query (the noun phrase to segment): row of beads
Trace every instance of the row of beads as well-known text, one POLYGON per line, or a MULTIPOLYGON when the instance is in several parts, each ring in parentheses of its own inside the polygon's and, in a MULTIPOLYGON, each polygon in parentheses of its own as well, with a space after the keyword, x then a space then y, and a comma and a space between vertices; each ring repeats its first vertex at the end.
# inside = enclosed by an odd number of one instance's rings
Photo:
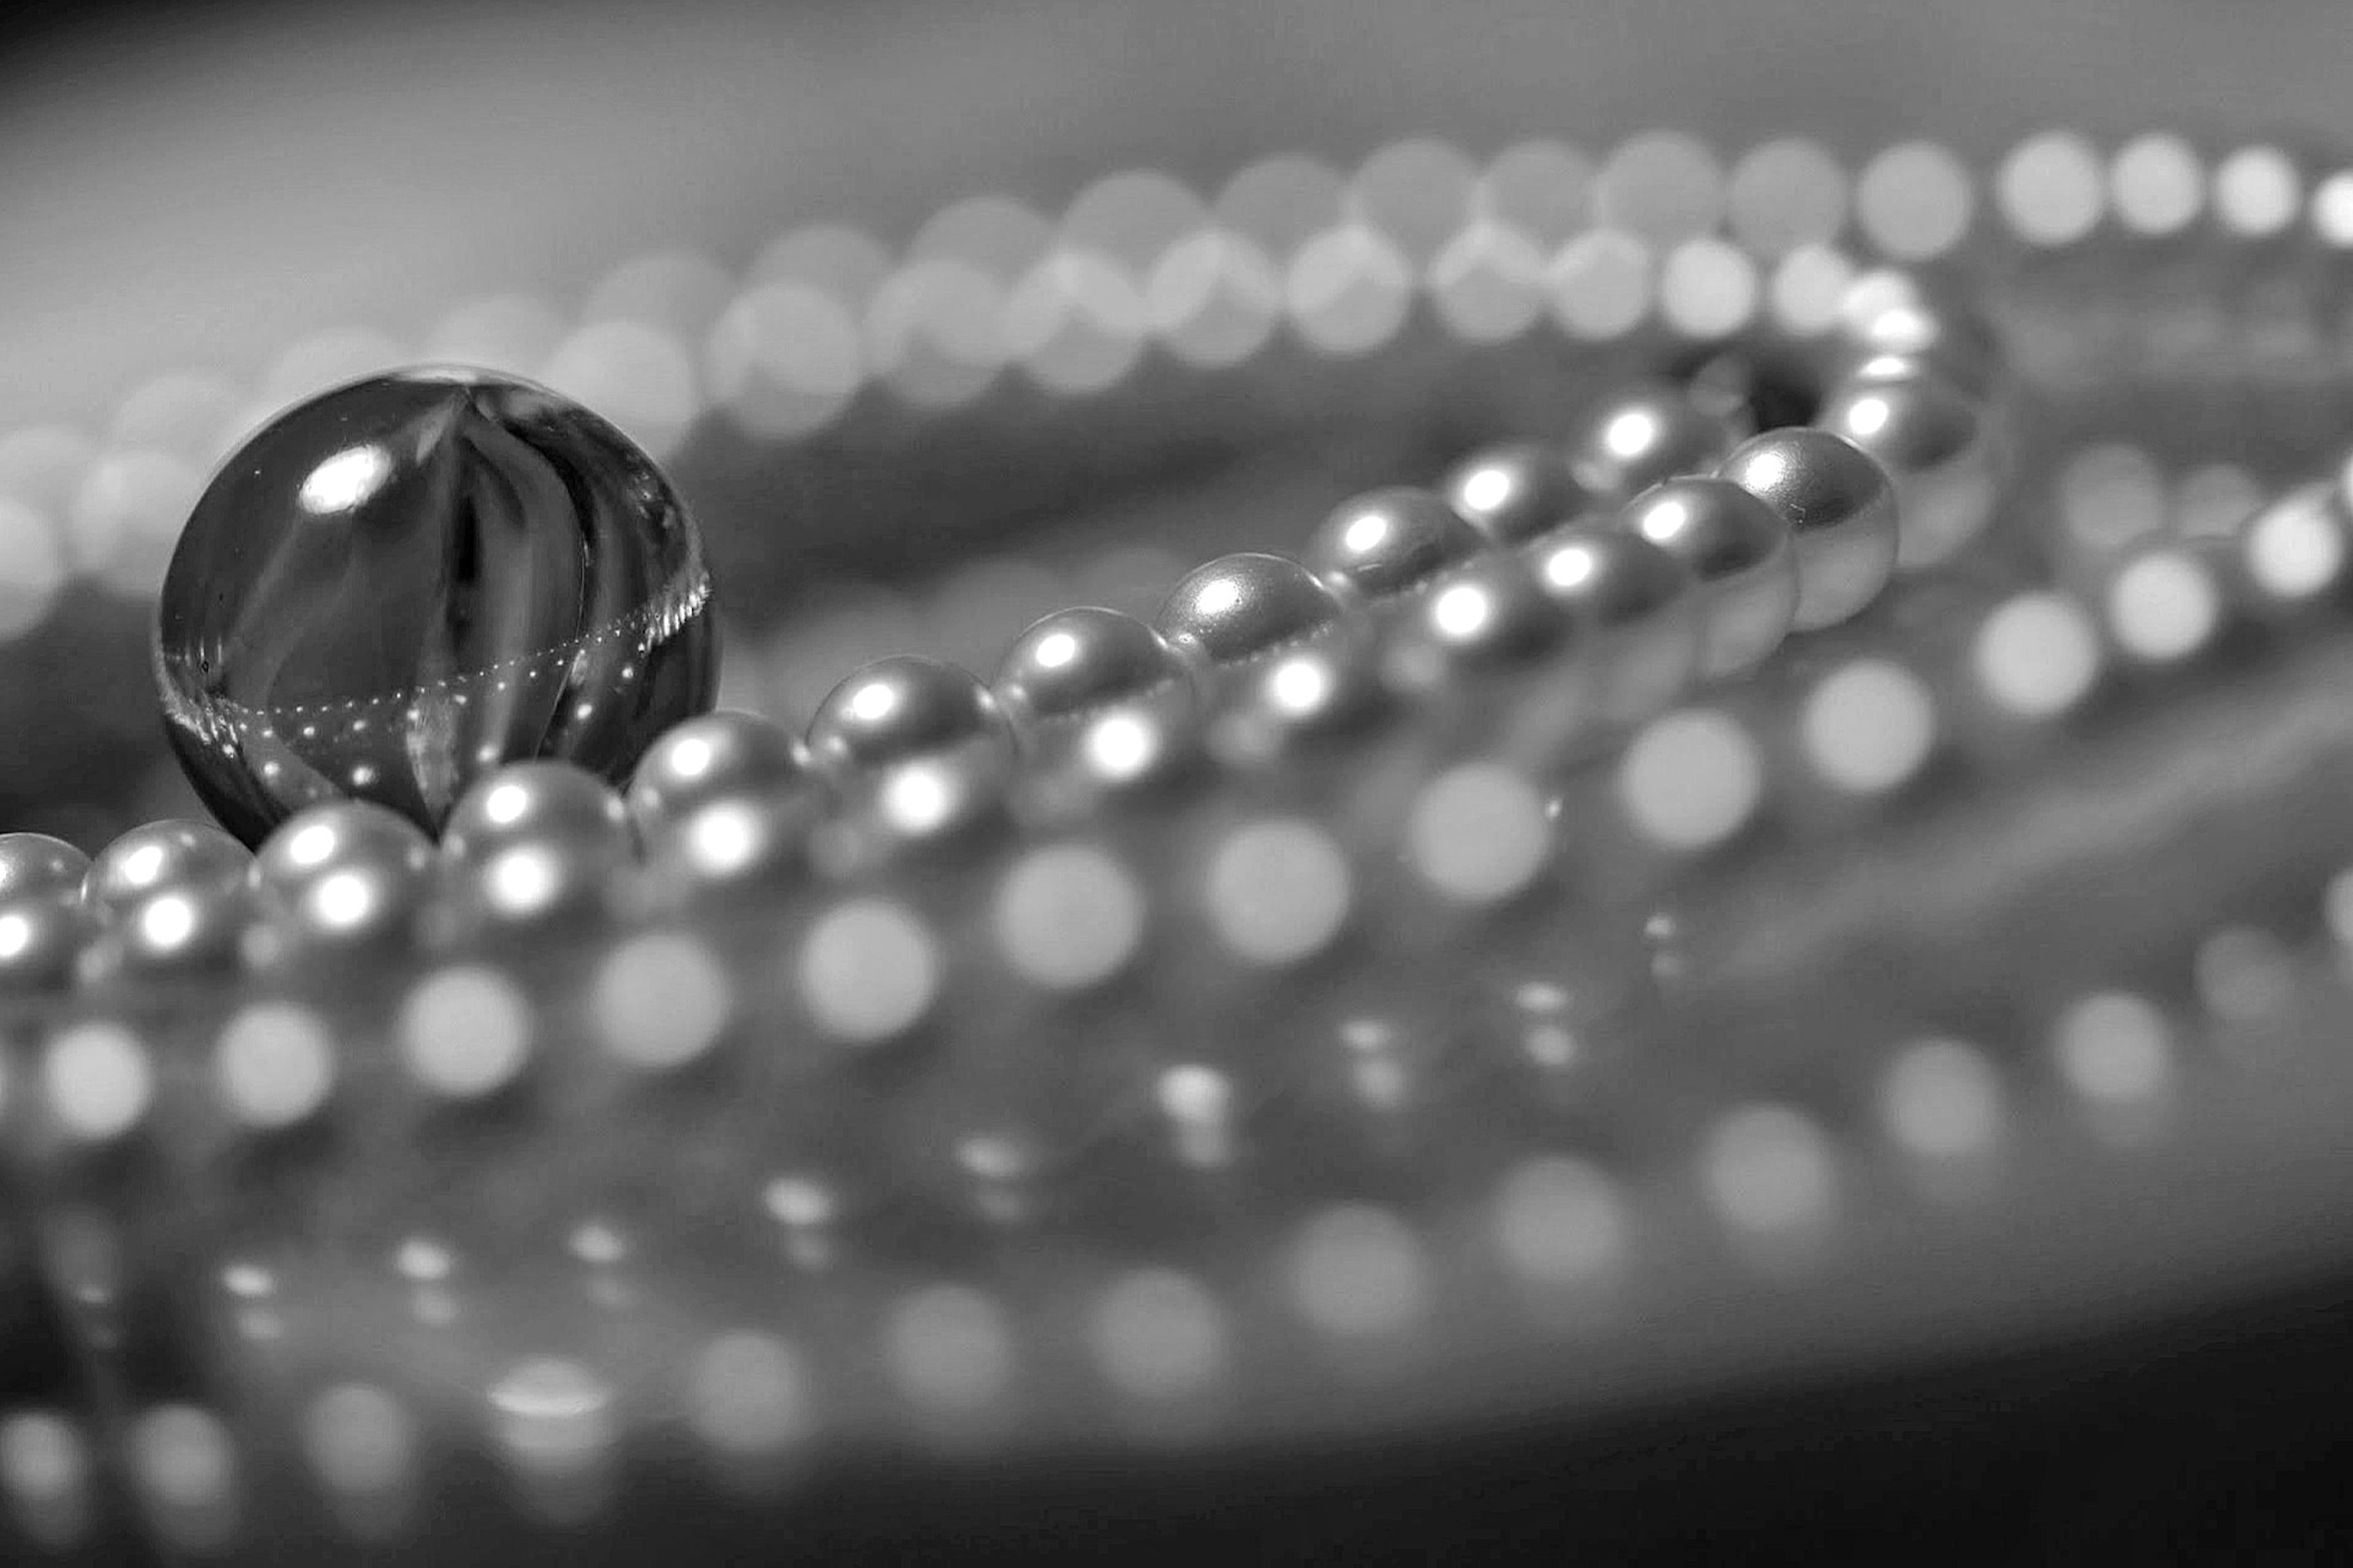
MULTIPOLYGON (((707 257, 667 252, 622 264, 588 295, 575 330, 548 303, 522 295, 470 303, 407 345, 372 329, 335 329, 292 345, 248 393, 217 373, 169 372, 128 395, 101 443, 62 425, 0 435, 0 637, 37 625, 69 576, 87 574, 130 595, 148 593, 202 477, 244 430, 291 401, 422 354, 539 377, 617 419, 659 454, 673 450, 705 406, 722 408, 764 438, 802 434, 837 416, 871 379, 927 407, 978 396, 1008 363, 1060 394, 1098 392, 1126 375, 1148 342, 1206 369, 1255 355, 1287 318, 1305 341, 1328 353, 1365 353, 1395 334, 1418 290, 1466 342, 1518 335, 1549 314, 1575 337, 1619 337, 1655 310, 1694 339, 1736 332, 1766 300, 1784 329, 1809 331, 1847 268, 1831 247, 1849 235, 1898 260, 1931 260, 1965 242, 1980 200, 1967 165, 1932 142, 1889 147, 1848 175, 1827 149, 1797 138, 1760 143, 1726 165, 1690 136, 1646 132, 1596 159, 1566 142, 1525 142, 1482 166, 1445 143, 1416 139, 1379 150, 1351 176, 1299 156, 1255 163, 1207 202, 1166 174, 1127 170, 1090 185, 1054 224, 1006 195, 961 200, 920 228, 902 261, 860 230, 821 225, 781 237, 739 280, 707 257)), ((2353 171, 2306 170, 2276 146, 2251 146, 2211 161, 2175 136, 2143 135, 2105 157, 2081 136, 2054 131, 2022 141, 1986 184, 2010 236, 2032 248, 2079 243, 2107 224, 2146 239, 2186 234, 2203 216, 2233 239, 2273 239, 2302 219, 2324 247, 2353 247, 2353 171)))
MULTIPOLYGON (((2341 585, 2353 549, 2353 511, 2342 476, 2327 488, 2301 487, 2247 519, 2225 557, 2160 545, 2123 563, 2087 609, 2052 592, 2021 592, 1986 609, 1950 672, 1889 657, 1852 658, 1815 679, 1792 714, 1793 747, 1720 707, 1686 708, 1639 731, 1615 775, 1615 795, 1630 828, 1661 848, 1687 853, 1720 846, 1761 812, 1775 756, 1794 750, 1812 772, 1787 784, 1866 799, 1892 795, 1924 772, 1934 750, 1963 737, 1970 710, 2006 721, 2047 722, 2084 705, 2109 657, 2165 667, 2214 646, 2234 615, 2267 619, 2316 602, 2341 585)), ((170 949, 200 952, 215 915, 242 904, 217 896, 250 879, 279 922, 269 941, 244 948, 262 958, 399 931, 429 893, 430 847, 413 827, 377 808, 348 803, 308 811, 273 838, 248 878, 243 849, 211 830, 162 824, 126 837, 87 868, 65 846, 19 835, 0 856, 0 941, 13 987, 33 979, 55 929, 40 917, 79 908, 78 888, 151 964, 170 949)), ((621 804, 586 774, 537 763, 506 773, 468 799, 446 840, 450 868, 501 919, 532 919, 611 881, 628 858, 621 804)), ((1082 839, 1030 849, 1009 863, 991 899, 993 946, 1011 974, 1043 994, 1084 990, 1115 975, 1139 952, 1151 897, 1122 854, 1082 839)), ((860 894, 831 900, 795 950, 793 973, 801 1012, 827 1037, 865 1044, 908 1029, 944 1001, 943 940, 915 908, 860 894)), ((631 791, 632 816, 655 845, 723 871, 730 824, 747 844, 805 776, 802 754, 781 731, 744 715, 692 721, 666 740, 631 791), (682 848, 663 836, 693 822, 682 848)), ((658 927, 599 952, 582 1024, 617 1062, 660 1073, 702 1059, 756 998, 700 937, 658 927)), ((391 1042, 417 1088, 447 1100, 478 1100, 519 1080, 535 1056, 537 1005, 495 966, 448 963, 423 971, 399 999, 391 1042)), ((1313 952, 1345 912, 1347 897, 1317 880, 1318 853, 1349 877, 1335 840, 1297 819, 1241 825, 1209 858, 1206 885, 1213 925, 1238 958, 1276 963, 1313 952), (1339 913, 1314 918, 1301 911, 1328 895, 1339 913), (1274 882, 1250 869, 1271 860, 1274 882)), ((1549 854, 1535 785, 1508 768, 1474 762, 1437 776, 1420 794, 1401 847, 1431 890, 1475 904, 1516 890, 1549 854)), ((222 1025, 207 1079, 229 1123, 264 1132, 306 1121, 329 1101, 340 1075, 334 1027, 307 1004, 274 998, 243 1009, 222 1025)), ((57 1034, 43 1064, 49 1118, 76 1139, 111 1140, 138 1125, 162 1086, 137 1030, 100 1018, 57 1034)), ((1170 1080, 1170 1116, 1197 1116, 1200 1094, 1170 1080)))
MULTIPOLYGON (((1056 1286, 1081 1329, 1062 1355, 1026 1335, 1024 1304, 985 1284, 937 1278, 877 1292, 869 1347, 766 1321, 730 1324, 718 1302, 685 1299, 659 1269, 637 1270, 626 1243, 580 1253, 607 1310, 678 1323, 657 1355, 663 1376, 619 1380, 594 1352, 482 1352, 456 1410, 446 1385, 406 1387, 364 1366, 311 1376, 287 1409, 305 1468, 343 1528, 362 1538, 395 1540, 418 1526, 427 1458, 445 1422, 486 1426, 494 1451, 513 1466, 523 1510, 554 1522, 602 1512, 610 1479, 625 1433, 649 1414, 679 1416, 716 1467, 712 1483, 771 1494, 791 1472, 776 1464, 836 1426, 864 1424, 879 1398, 921 1433, 965 1446, 1008 1438, 1040 1405, 1067 1413, 1097 1396, 1140 1431, 1177 1437, 1248 1403, 1280 1404, 1285 1384, 1250 1394, 1244 1373, 1267 1355, 1293 1355, 1294 1321, 1324 1364, 1362 1390, 1406 1369, 1398 1356, 1515 1304, 1511 1331, 1607 1342, 1650 1275, 1694 1266, 1660 1234, 1677 1206, 1644 1179, 1580 1154, 1545 1151, 1511 1160, 1451 1226, 1424 1226, 1378 1204, 1345 1200, 1311 1207, 1276 1233, 1266 1302, 1180 1261, 1090 1269, 1056 1286), (871 1356, 879 1380, 851 1373, 871 1356)), ((1728 1108, 1701 1129, 1687 1179, 1741 1262, 1787 1288, 1836 1258, 1876 1205, 1876 1143, 1896 1158, 1906 1185, 1940 1206, 1980 1205, 2020 1176, 2004 1155, 2018 1134, 2006 1056, 1957 1037, 1921 1037, 1891 1043, 1867 1079, 1870 1137, 1850 1140, 1794 1103, 1758 1100, 1728 1108)), ((2085 990, 2053 1014, 2042 1053, 2083 1124, 2103 1144, 2164 1148, 2169 1127, 2197 1112, 2184 1083, 2202 1067, 2196 1043, 2244 1061, 2238 1037, 2281 1016, 2312 968, 2268 934, 2233 928, 2200 945, 2194 967, 2201 1016, 2177 1017, 2137 991, 2085 990)), ((187 1550, 220 1549, 242 1535, 250 1477, 228 1422, 196 1405, 147 1407, 130 1428, 131 1475, 157 1529, 187 1550)), ((0 1490, 35 1538, 63 1546, 89 1532, 93 1466, 85 1437, 62 1415, 33 1410, 0 1423, 0 1490)), ((261 1349, 315 1333, 304 1279, 236 1259, 217 1271, 239 1334, 261 1349)), ((417 1239, 403 1248, 399 1271, 427 1326, 468 1322, 462 1260, 442 1242, 417 1239)), ((2328 927, 2345 940, 2351 872, 2331 883, 2324 902, 2328 927)))

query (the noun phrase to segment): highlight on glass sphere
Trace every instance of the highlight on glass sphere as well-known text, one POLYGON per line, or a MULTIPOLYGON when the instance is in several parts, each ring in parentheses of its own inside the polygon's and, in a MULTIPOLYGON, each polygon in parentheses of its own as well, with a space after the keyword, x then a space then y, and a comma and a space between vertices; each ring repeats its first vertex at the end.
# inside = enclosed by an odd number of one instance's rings
POLYGON ((153 657, 171 743, 200 795, 227 828, 251 844, 301 807, 347 795, 379 802, 435 832, 472 783, 507 762, 565 759, 618 783, 663 729, 712 705, 718 657, 703 548, 696 523, 655 463, 606 420, 543 386, 492 373, 432 366, 373 377, 333 389, 280 415, 227 460, 199 499, 170 563, 158 609, 153 657))

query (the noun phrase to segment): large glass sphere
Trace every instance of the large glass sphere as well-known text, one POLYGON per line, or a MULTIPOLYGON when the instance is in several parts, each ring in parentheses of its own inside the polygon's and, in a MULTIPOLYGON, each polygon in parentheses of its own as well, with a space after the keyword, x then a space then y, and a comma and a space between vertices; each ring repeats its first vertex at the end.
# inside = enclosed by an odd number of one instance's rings
POLYGON ((493 374, 437 367, 374 377, 327 393, 281 414, 226 462, 198 502, 169 566, 158 612, 153 655, 169 736, 195 788, 227 827, 252 844, 297 809, 343 795, 376 800, 435 831, 473 780, 510 761, 564 758, 619 783, 662 729, 711 705, 717 674, 710 583, 698 529, 653 461, 607 422, 545 388, 493 374))

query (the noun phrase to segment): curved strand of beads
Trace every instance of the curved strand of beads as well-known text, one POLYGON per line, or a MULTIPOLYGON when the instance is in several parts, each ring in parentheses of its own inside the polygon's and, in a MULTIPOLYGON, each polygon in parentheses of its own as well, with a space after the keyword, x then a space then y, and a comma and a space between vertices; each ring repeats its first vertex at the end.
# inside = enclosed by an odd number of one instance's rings
MULTIPOLYGON (((2212 1288, 2295 1277, 2342 1218, 2342 423, 2314 411, 2299 367, 2325 338, 2156 363, 2120 321, 2229 310, 2127 282, 2085 301, 2073 247, 2193 244, 2120 155, 2086 219, 2072 143, 2003 165, 1991 187, 2016 248, 1978 258, 2005 363, 1966 320, 1894 278, 1848 284, 1799 342, 1862 342, 1843 380, 1810 380, 1766 341, 1726 361, 1722 322, 1685 301, 1642 347, 1689 353, 1584 383, 1584 424, 1498 419, 1478 439, 1542 439, 1220 543, 1153 619, 1069 611, 1039 622, 991 679, 900 657, 850 675, 801 738, 746 715, 685 725, 659 743, 627 797, 543 763, 492 777, 435 857, 411 831, 332 805, 284 829, 248 873, 240 849, 192 827, 148 829, 85 868, 48 844, 8 846, 0 915, 12 984, 5 1116, 55 1321, 80 1347, 72 1416, 20 1411, 0 1435, 13 1516, 34 1539, 93 1549, 118 1473, 139 1531, 190 1555, 306 1542, 391 1561, 565 1549, 624 1562, 650 1537, 853 1542, 855 1503, 880 1486, 915 1508, 980 1476, 1031 1503, 1073 1453, 1155 1473, 1270 1451, 1368 1452, 1431 1431, 1597 1421, 1694 1391, 1791 1383, 1933 1347, 1991 1351, 2212 1288), (1818 402, 1824 430, 1740 445, 1741 413, 1818 402)), ((1935 172, 1872 163, 1854 187, 1871 237, 1915 260, 1935 225, 1935 172)), ((1314 252, 1369 278, 1402 253, 1357 234, 1314 252)), ((1084 332, 1030 339, 1029 363, 1076 376, 1084 332)), ((1310 292, 1299 320, 1344 344, 1362 321, 1310 292)), ((1668 277, 1756 263, 1738 248, 1671 251, 1668 277)), ((2269 211, 2242 178, 2213 199, 2232 233, 2269 211)), ((1607 288, 1569 292, 1577 331, 1609 321, 1607 288)), ((1607 245, 1577 248, 1568 276, 1606 282, 1607 245)), ((1509 253, 1436 246, 1458 278, 1509 253)))

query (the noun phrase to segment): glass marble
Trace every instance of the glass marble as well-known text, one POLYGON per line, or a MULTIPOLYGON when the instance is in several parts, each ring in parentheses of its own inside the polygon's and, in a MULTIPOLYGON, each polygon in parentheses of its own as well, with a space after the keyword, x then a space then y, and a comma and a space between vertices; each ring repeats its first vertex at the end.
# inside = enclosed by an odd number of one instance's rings
POLYGON ((224 464, 199 500, 172 558, 157 614, 153 658, 172 743, 197 791, 225 826, 250 844, 302 806, 346 795, 376 801, 436 832, 471 784, 508 762, 562 758, 619 783, 665 727, 712 706, 717 658, 709 574, 697 526, 655 463, 605 420, 545 388, 491 373, 432 367, 373 377, 331 391, 280 415, 224 464))

